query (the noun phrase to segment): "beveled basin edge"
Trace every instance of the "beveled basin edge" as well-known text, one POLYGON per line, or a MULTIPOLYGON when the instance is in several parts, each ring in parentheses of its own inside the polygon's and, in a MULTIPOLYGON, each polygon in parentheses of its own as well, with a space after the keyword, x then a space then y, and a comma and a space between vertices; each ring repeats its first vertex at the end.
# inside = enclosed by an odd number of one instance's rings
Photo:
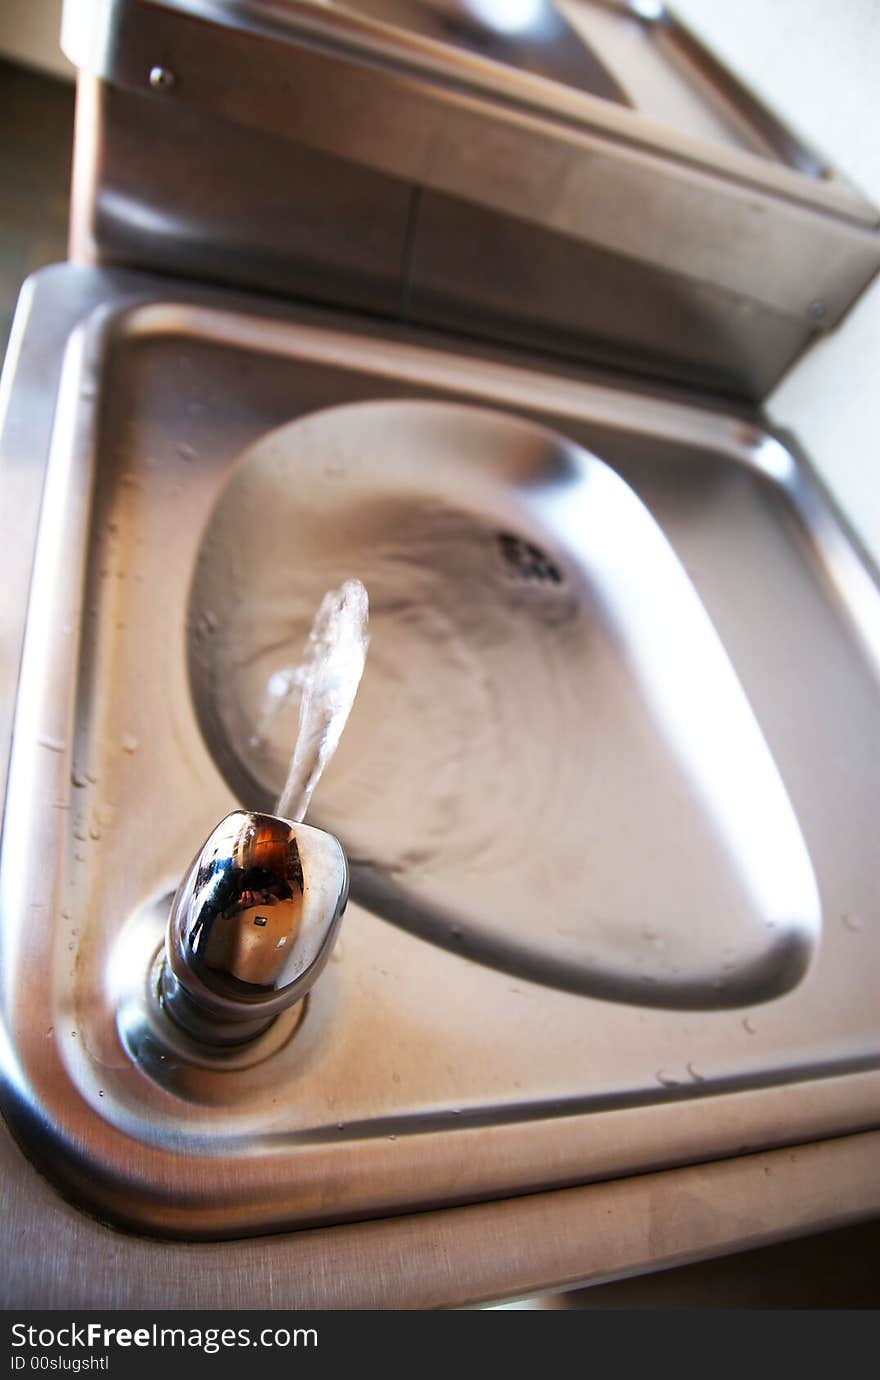
MULTIPOLYGON (((333 1221, 612 1177, 664 1164, 683 1164, 761 1145, 782 1144, 876 1125, 880 1080, 874 1060, 802 1070, 783 1085, 752 1087, 742 1083, 722 1094, 656 1089, 647 1105, 621 1106, 600 1117, 578 1107, 534 1108, 528 1118, 530 1153, 522 1155, 523 1123, 463 1126, 460 1130, 414 1125, 393 1150, 409 1167, 412 1197, 391 1200, 371 1191, 390 1149, 368 1128, 339 1144, 303 1143, 287 1150, 290 1173, 279 1177, 270 1194, 246 1159, 236 1164, 236 1181, 219 1228, 205 1198, 205 1177, 217 1160, 212 1156, 175 1157, 141 1144, 136 1175, 129 1137, 94 1114, 69 1078, 54 1042, 27 1038, 20 1007, 10 1007, 7 970, 3 1100, 7 1116, 31 1155, 66 1191, 99 1215, 136 1229, 184 1238, 242 1235, 316 1221, 333 1221), (633 1118, 651 1122, 652 1134, 635 1154, 623 1150, 633 1118), (496 1188, 499 1165, 508 1170, 503 1189, 496 1188), (566 1136, 560 1136, 559 1112, 565 1112, 566 1136), (514 1146, 520 1164, 509 1172, 514 1146)), ((55 429, 57 462, 85 511, 88 501, 89 399, 80 390, 82 364, 97 370, 116 333, 210 323, 212 307, 151 307, 147 297, 167 286, 124 276, 125 295, 119 300, 116 275, 88 274, 81 281, 87 307, 70 313, 67 381, 60 370, 55 429), (66 442, 75 415, 78 461, 66 442)), ((846 535, 803 469, 776 439, 735 419, 702 418, 678 404, 650 399, 649 413, 675 430, 688 420, 695 445, 707 426, 737 463, 751 466, 787 491, 811 539, 824 550, 830 580, 876 656, 875 629, 880 597, 872 578, 849 552, 846 535)), ((26 900, 26 916, 51 913, 44 858, 52 855, 53 811, 35 810, 39 799, 52 801, 70 769, 62 753, 50 752, 38 766, 24 748, 14 777, 27 788, 7 802, 3 844, 13 893, 26 900)), ((358 356, 358 342, 324 325, 271 324, 268 333, 280 350, 283 335, 306 338, 302 349, 337 364, 358 356)), ((407 367, 435 384, 444 356, 387 341, 371 353, 371 368, 407 367)), ((548 381, 539 374, 486 363, 489 379, 473 391, 498 400, 496 385, 507 375, 510 396, 541 387, 541 407, 546 410, 548 381)), ((561 410, 598 406, 613 412, 616 390, 553 379, 561 410)), ((4 907, 4 939, 13 946, 35 945, 37 963, 45 953, 45 934, 22 932, 23 918, 4 907)), ((10 434, 20 450, 24 434, 12 383, 2 439, 4 462, 10 434)), ((52 662, 70 692, 73 632, 58 645, 52 662)), ((51 288, 54 269, 30 287, 25 310, 38 311, 43 287, 51 288)), ((241 320, 244 342, 254 345, 263 328, 257 316, 241 320)), ((52 613, 37 580, 32 589, 31 613, 52 613)), ((28 436, 35 451, 48 450, 48 423, 28 436)), ((39 465, 30 465, 29 483, 42 485, 39 465)), ((23 712, 33 716, 40 707, 28 695, 23 712)), ((55 330, 54 349, 64 343, 64 331, 55 330)))

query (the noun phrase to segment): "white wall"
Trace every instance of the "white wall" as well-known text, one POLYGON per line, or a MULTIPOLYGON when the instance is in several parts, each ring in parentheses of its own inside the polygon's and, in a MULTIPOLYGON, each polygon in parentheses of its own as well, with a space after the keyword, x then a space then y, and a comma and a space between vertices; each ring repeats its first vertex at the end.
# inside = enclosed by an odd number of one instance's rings
MULTIPOLYGON (((880 207, 880 0, 671 0, 676 11, 759 95, 880 207)), ((791 369, 767 402, 772 419, 794 430, 861 535, 880 563, 880 283, 877 279, 834 332, 820 342, 791 369)))
POLYGON ((75 71, 61 51, 59 44, 62 0, 0 0, 0 55, 50 73, 72 79, 75 71))

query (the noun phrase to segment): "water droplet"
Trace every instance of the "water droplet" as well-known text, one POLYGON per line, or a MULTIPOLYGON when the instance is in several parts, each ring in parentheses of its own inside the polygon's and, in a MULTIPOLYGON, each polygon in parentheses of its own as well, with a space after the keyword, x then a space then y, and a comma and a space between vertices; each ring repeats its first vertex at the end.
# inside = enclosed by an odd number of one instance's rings
POLYGON ((688 1073, 694 1082, 701 1083, 705 1081, 704 1077, 696 1070, 692 1062, 687 1062, 686 1067, 688 1073))
POLYGON ((38 739, 39 745, 44 747, 53 752, 58 753, 63 753, 65 749, 65 741, 50 737, 46 735, 41 735, 38 739))
POLYGON ((668 1087, 676 1087, 680 1086, 680 1080, 668 1074, 662 1069, 655 1072, 655 1079, 661 1086, 668 1087))
POLYGON ((76 770, 71 771, 71 781, 73 786, 78 789, 84 788, 87 784, 85 776, 76 770))
POLYGON ((748 1034, 753 1035, 757 1033, 757 1028, 750 1019, 751 1018, 745 1017, 741 1023, 743 1028, 748 1034))
POLYGON ((852 913, 846 913, 841 916, 843 926, 848 930, 852 932, 860 932, 863 928, 863 923, 861 917, 852 913))
POLYGON ((296 684, 298 679, 296 670, 291 668, 285 668, 274 672, 269 676, 266 687, 267 695, 274 700, 283 700, 288 697, 296 684))
POLYGON ((133 734, 127 732, 122 735, 121 744, 122 751, 130 755, 136 751, 139 745, 138 740, 133 734))

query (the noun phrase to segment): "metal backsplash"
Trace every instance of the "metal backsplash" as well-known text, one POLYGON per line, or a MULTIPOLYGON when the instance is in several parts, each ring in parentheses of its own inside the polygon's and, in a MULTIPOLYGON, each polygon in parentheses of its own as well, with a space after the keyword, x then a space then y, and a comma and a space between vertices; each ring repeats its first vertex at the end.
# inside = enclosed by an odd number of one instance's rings
POLYGON ((761 399, 816 333, 833 327, 880 266, 877 212, 750 97, 661 6, 572 0, 533 62, 526 37, 486 37, 452 0, 413 27, 398 27, 420 9, 370 0, 351 8, 293 0, 270 3, 212 3, 208 0, 67 0, 64 48, 80 68, 72 252, 79 262, 124 264, 328 302, 750 399, 761 399), (582 63, 559 67, 559 53, 584 42, 582 63))

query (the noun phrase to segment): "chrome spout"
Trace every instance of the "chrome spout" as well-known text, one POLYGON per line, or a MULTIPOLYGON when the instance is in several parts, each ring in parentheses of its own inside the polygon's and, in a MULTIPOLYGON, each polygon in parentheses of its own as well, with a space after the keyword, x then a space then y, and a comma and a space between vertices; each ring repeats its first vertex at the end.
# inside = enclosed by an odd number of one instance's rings
POLYGON ((319 976, 331 952, 348 896, 348 865, 341 845, 332 834, 270 814, 235 810, 214 829, 190 865, 172 903, 166 937, 165 956, 158 985, 159 999, 167 1015, 200 1044, 226 1047, 241 1044, 262 1034, 280 1013, 303 998, 319 976))

